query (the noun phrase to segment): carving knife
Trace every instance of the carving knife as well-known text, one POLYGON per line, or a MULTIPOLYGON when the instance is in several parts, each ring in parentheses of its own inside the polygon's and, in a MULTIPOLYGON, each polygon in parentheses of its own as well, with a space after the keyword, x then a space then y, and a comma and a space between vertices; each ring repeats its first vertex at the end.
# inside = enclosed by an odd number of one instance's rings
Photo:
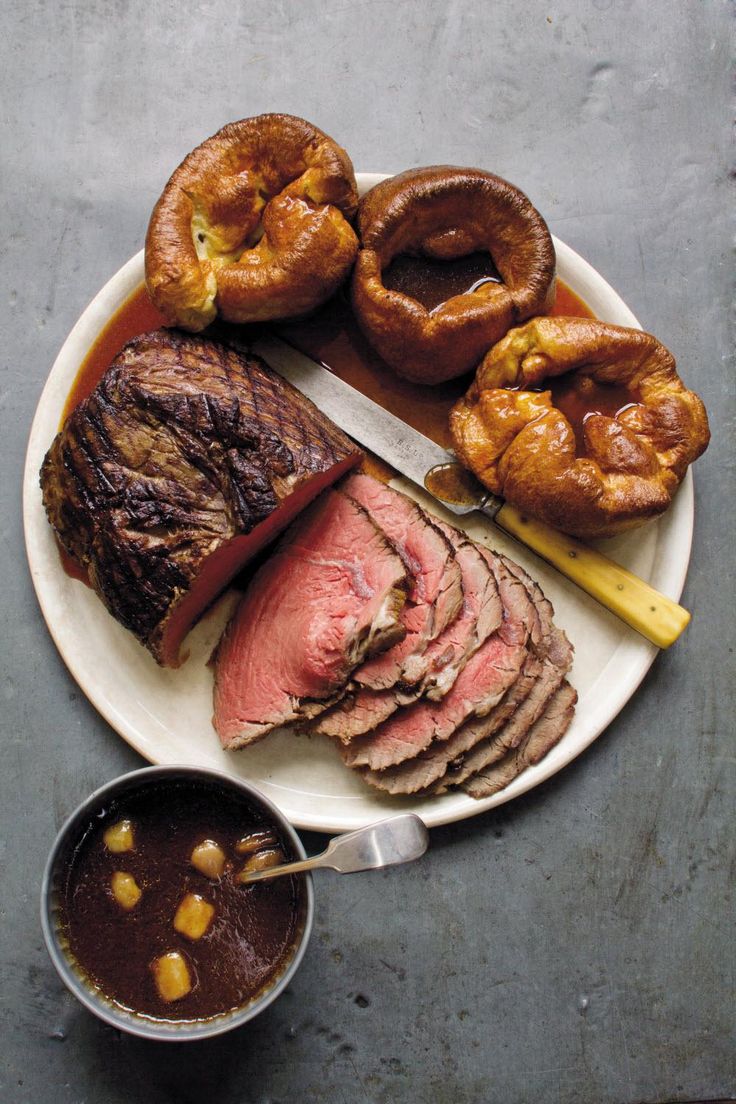
POLYGON ((462 469, 470 487, 474 489, 461 505, 442 496, 432 475, 447 470, 448 465, 459 465, 454 455, 282 340, 269 336, 255 341, 251 350, 262 357, 273 369, 314 402, 317 407, 360 444, 387 462, 398 472, 438 499, 450 511, 460 516, 478 510, 506 532, 531 549, 631 627, 662 649, 676 640, 690 620, 689 612, 607 557, 580 542, 520 513, 516 508, 495 496, 462 469))

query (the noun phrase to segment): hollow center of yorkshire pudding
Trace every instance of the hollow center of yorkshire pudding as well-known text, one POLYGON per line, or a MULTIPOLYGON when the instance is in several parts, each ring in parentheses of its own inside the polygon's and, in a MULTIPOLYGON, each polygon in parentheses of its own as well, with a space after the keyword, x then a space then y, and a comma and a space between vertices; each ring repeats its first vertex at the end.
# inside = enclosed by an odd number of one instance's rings
POLYGON ((476 251, 464 256, 445 260, 421 255, 401 253, 394 257, 382 273, 382 282, 386 289, 402 293, 418 302, 429 311, 434 310, 449 299, 462 294, 473 292, 487 284, 498 284, 502 281, 489 252, 476 251))
POLYGON ((229 211, 218 209, 211 211, 199 197, 189 193, 192 206, 191 230, 193 243, 199 260, 213 261, 220 265, 234 264, 239 262, 244 252, 255 247, 262 237, 264 230, 262 218, 264 209, 271 197, 261 189, 248 196, 249 204, 243 210, 229 211))
POLYGON ((540 390, 550 390, 553 405, 564 414, 575 434, 577 456, 587 455, 584 427, 588 419, 596 415, 602 415, 615 420, 626 411, 641 404, 641 397, 637 391, 621 384, 602 383, 588 375, 572 371, 558 376, 547 378, 540 390))

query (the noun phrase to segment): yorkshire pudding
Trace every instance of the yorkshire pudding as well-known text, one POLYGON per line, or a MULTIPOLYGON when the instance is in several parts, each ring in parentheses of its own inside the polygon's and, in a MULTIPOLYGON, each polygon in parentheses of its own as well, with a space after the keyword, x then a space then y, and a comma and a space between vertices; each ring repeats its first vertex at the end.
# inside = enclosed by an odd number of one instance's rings
POLYGON ((522 192, 497 176, 480 170, 438 166, 407 171, 377 185, 360 202, 358 220, 361 245, 353 276, 352 295, 355 316, 369 341, 396 373, 417 383, 436 384, 472 370, 486 351, 516 323, 550 308, 554 298, 555 252, 545 221, 522 192), (382 273, 396 256, 406 254, 450 261, 478 251, 488 252, 503 283, 483 282, 477 289, 453 296, 430 311, 410 296, 383 286, 382 273))
POLYGON ((173 173, 153 211, 146 238, 145 262, 147 287, 154 304, 168 320, 192 332, 204 329, 218 314, 226 321, 239 323, 298 316, 326 301, 348 274, 357 250, 357 238, 348 221, 355 213, 358 200, 353 168, 347 153, 319 129, 304 120, 286 114, 267 114, 229 124, 190 153, 173 173))
POLYGON ((684 387, 671 354, 650 334, 590 319, 539 317, 510 332, 487 354, 468 393, 452 409, 450 421, 455 450, 461 461, 489 488, 525 512, 561 530, 584 539, 611 536, 663 513, 690 464, 706 449, 710 436, 705 409, 699 397, 684 387))

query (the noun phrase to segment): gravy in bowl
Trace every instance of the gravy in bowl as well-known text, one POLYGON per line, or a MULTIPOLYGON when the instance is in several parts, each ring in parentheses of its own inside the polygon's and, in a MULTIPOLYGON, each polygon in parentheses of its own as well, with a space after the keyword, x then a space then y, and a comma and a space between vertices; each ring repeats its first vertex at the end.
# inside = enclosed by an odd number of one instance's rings
POLYGON ((55 939, 82 986, 111 1011, 165 1025, 200 1023, 251 1007, 272 990, 292 963, 305 933, 308 897, 305 879, 297 875, 245 886, 237 880, 241 872, 300 857, 287 832, 259 801, 253 800, 239 788, 187 773, 151 779, 144 785, 115 792, 88 808, 57 854, 55 883, 55 939))

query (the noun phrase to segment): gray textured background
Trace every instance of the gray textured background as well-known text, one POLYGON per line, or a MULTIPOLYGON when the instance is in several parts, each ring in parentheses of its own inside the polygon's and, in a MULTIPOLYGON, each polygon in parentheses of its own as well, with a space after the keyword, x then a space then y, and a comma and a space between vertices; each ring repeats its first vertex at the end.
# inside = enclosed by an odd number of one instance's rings
POLYGON ((727 322, 733 287, 727 207, 729 4, 678 0, 523 3, 455 0, 251 0, 48 2, 7 0, 2 27, 2 294, 7 304, 0 385, 4 585, 0 590, 3 710, 1 951, 2 999, 0 1098, 15 1102, 198 1102, 372 1101, 526 1104, 686 1101, 736 1096, 729 862, 733 873, 733 393, 727 322), (141 762, 92 710, 67 674, 45 630, 25 567, 20 510, 21 466, 32 413, 57 349, 93 293, 140 247, 151 206, 182 155, 225 122, 269 109, 303 114, 344 144, 362 170, 389 171, 443 161, 487 167, 522 186, 546 216, 553 230, 605 274, 648 328, 675 351, 684 379, 702 394, 710 411, 715 440, 696 470, 697 528, 685 600, 696 615, 684 638, 657 662, 636 697, 587 753, 546 785, 492 814, 432 833, 432 852, 407 870, 319 881, 316 932, 307 959, 289 992, 250 1027, 212 1043, 169 1049, 119 1036, 76 1006, 58 981, 42 946, 36 908, 41 869, 57 825, 92 788, 141 762))

